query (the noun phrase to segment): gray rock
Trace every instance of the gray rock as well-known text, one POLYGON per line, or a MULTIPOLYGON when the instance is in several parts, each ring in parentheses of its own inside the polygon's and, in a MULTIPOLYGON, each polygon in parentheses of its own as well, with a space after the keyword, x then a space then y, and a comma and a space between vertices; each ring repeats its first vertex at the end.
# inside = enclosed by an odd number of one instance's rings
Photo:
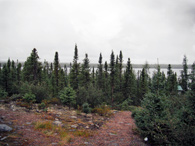
POLYGON ((0 139, 2 141, 8 138, 6 136, 0 139))
POLYGON ((133 125, 131 123, 127 123, 126 125, 133 125))
POLYGON ((27 125, 30 125, 32 123, 30 122, 26 122, 27 125))
POLYGON ((0 131, 3 132, 7 132, 12 131, 12 128, 5 124, 0 124, 0 131))
POLYGON ((118 135, 114 133, 110 133, 108 134, 112 136, 116 135, 118 135))
POLYGON ((77 118, 76 116, 70 116, 70 118, 74 119, 78 119, 77 118))
POLYGON ((56 121, 53 122, 54 125, 61 126, 63 125, 61 121, 56 120, 56 121))
POLYGON ((92 118, 92 114, 87 114, 86 117, 88 118, 92 118))
POLYGON ((12 111, 16 111, 15 105, 11 105, 11 107, 10 107, 12 111))
POLYGON ((71 125, 71 128, 75 128, 75 129, 79 126, 75 125, 71 125))
POLYGON ((90 143, 88 142, 84 142, 85 145, 88 145, 90 143))
POLYGON ((70 129, 69 132, 73 132, 77 130, 74 129, 70 129))
POLYGON ((99 128, 99 125, 95 124, 96 127, 99 128))

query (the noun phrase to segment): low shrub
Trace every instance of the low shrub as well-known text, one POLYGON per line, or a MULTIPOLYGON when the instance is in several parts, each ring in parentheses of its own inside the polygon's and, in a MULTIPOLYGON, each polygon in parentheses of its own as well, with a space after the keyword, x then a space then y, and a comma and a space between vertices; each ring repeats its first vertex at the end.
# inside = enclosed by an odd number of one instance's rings
POLYGON ((90 108, 88 103, 84 103, 82 106, 82 111, 87 114, 88 113, 92 112, 91 111, 91 108, 90 108))
POLYGON ((60 99, 56 97, 52 98, 51 98, 47 100, 48 102, 48 104, 55 104, 60 105, 61 103, 60 99))
POLYGON ((0 88, 0 99, 5 99, 8 95, 8 93, 4 90, 0 88))
POLYGON ((120 104, 120 109, 123 110, 130 110, 130 106, 132 105, 132 100, 129 98, 127 99, 120 104))
POLYGON ((41 103, 42 101, 43 100, 48 98, 48 91, 46 87, 42 85, 37 85, 31 84, 27 82, 22 82, 20 87, 19 89, 19 93, 22 93, 20 94, 25 95, 27 93, 31 93, 35 95, 35 98, 37 103, 41 103))
POLYGON ((76 93, 73 88, 69 87, 64 88, 61 92, 60 90, 59 97, 61 101, 64 105, 68 105, 70 110, 70 107, 75 105, 76 103, 76 93))
POLYGON ((112 115, 111 108, 107 105, 103 104, 99 107, 97 107, 92 110, 93 113, 97 113, 101 116, 111 116, 112 115))
POLYGON ((46 104, 43 102, 39 104, 38 107, 40 109, 45 109, 46 108, 46 104))
POLYGON ((129 112, 130 110, 132 112, 136 110, 137 106, 129 106, 128 110, 129 108, 129 112))
POLYGON ((30 93, 26 93, 23 97, 23 100, 28 103, 34 103, 36 100, 35 95, 30 93))
POLYGON ((9 98, 13 101, 15 101, 22 98, 22 95, 20 94, 14 94, 9 98))

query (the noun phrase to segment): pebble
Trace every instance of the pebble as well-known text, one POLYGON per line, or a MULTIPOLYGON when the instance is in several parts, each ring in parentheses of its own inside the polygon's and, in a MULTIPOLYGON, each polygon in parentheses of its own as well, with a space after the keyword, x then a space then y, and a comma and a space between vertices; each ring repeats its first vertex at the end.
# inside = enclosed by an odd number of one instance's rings
POLYGON ((62 122, 58 120, 57 120, 53 122, 53 124, 58 126, 62 126, 62 122))
POLYGON ((84 142, 85 145, 88 145, 90 143, 88 142, 84 142))
POLYGON ((131 123, 127 123, 126 125, 133 125, 131 123))
POLYGON ((95 124, 96 127, 99 128, 99 125, 95 124))
POLYGON ((71 125, 71 128, 75 128, 76 130, 77 126, 78 125, 71 125))
POLYGON ((117 135, 117 134, 112 133, 108 133, 112 136, 117 135))
POLYGON ((74 119, 78 119, 77 118, 76 116, 70 116, 70 118, 74 119))

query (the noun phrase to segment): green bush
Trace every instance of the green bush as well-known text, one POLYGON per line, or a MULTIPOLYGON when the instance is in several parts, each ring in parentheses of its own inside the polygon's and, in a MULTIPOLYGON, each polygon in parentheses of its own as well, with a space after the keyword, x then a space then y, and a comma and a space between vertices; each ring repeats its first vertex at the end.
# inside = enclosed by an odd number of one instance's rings
POLYGON ((84 103, 82 106, 82 110, 85 114, 86 112, 86 114, 91 112, 91 110, 88 103, 84 103))
POLYGON ((176 97, 178 98, 172 97, 160 96, 153 94, 146 94, 141 104, 142 108, 136 108, 136 109, 132 114, 136 120, 136 124, 139 129, 139 131, 142 135, 144 137, 148 137, 149 141, 152 145, 193 145, 194 143, 195 130, 194 126, 195 126, 194 120, 195 122, 194 111, 190 106, 189 98, 183 97, 176 97))
POLYGON ((9 98, 13 101, 17 101, 15 100, 21 99, 22 95, 18 94, 14 94, 9 98))
POLYGON ((20 90, 19 88, 20 94, 25 95, 27 93, 31 93, 35 95, 36 101, 37 103, 41 103, 42 101, 43 100, 48 98, 48 91, 46 87, 42 85, 37 85, 31 84, 27 82, 23 82, 22 84, 21 82, 20 90))
POLYGON ((23 100, 28 103, 34 103, 36 100, 35 95, 30 93, 26 93, 23 97, 23 100))
POLYGON ((93 109, 96 106, 100 105, 102 103, 104 95, 103 94, 102 90, 100 90, 93 86, 93 84, 90 84, 87 88, 85 87, 79 87, 77 96, 76 100, 78 105, 82 106, 86 101, 93 109))
POLYGON ((129 98, 127 99, 120 104, 121 111, 122 110, 130 110, 130 105, 132 105, 132 100, 129 98))
POLYGON ((43 102, 39 104, 38 107, 40 109, 45 109, 46 108, 46 104, 43 102))
POLYGON ((4 90, 0 88, 0 99, 5 99, 8 95, 8 93, 4 90))
POLYGON ((75 105, 76 103, 76 99, 75 101, 76 96, 76 92, 72 89, 74 88, 68 87, 65 88, 60 92, 59 97, 62 103, 69 106, 69 110, 70 108, 70 107, 75 105))

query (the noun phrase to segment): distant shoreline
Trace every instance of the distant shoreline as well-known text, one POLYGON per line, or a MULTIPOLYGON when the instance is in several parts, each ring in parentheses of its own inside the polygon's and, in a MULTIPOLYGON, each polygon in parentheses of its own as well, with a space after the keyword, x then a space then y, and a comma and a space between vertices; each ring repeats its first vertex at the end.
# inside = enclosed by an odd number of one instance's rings
MULTIPOLYGON (((172 69, 182 69, 183 67, 183 65, 181 64, 171 64, 172 69)), ((135 68, 143 68, 144 64, 132 64, 132 67, 135 68)), ((162 69, 166 69, 168 68, 168 64, 159 64, 161 68, 162 69)), ((91 63, 89 64, 92 69, 92 67, 97 68, 98 66, 98 64, 96 63, 91 63)), ((65 64, 67 67, 70 67, 70 63, 60 63, 60 66, 63 67, 64 67, 65 64)), ((149 64, 149 68, 157 68, 157 64, 149 64)), ((4 66, 2 65, 8 62, 2 62, 4 61, 0 62, 1 66, 2 67, 4 66)), ((189 64, 188 67, 188 69, 191 69, 192 64, 189 64)), ((123 64, 123 68, 127 67, 126 66, 126 64, 123 64)), ((23 62, 19 62, 23 65, 25 63, 23 62)), ((48 62, 49 64, 52 62, 48 62)), ((16 64, 18 63, 16 62, 15 62, 16 64)), ((43 61, 42 63, 44 63, 43 61)), ((72 62, 71 63, 72 65, 72 62)))

